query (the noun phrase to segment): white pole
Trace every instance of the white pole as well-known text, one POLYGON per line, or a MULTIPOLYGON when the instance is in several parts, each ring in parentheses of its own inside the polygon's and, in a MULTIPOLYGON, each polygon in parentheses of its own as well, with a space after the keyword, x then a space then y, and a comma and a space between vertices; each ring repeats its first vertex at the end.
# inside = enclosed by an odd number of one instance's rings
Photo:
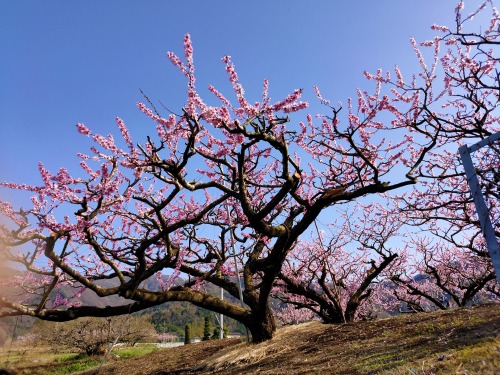
MULTIPOLYGON (((224 327, 223 318, 224 316, 221 312, 220 317, 220 333, 219 338, 222 339, 224 338, 224 327)), ((220 299, 223 300, 224 298, 224 289, 222 288, 220 288, 220 299)))
MULTIPOLYGON (((244 308, 243 294, 242 290, 241 281, 241 277, 239 271, 238 260, 236 254, 236 252, 234 246, 234 238, 232 230, 230 229, 229 231, 231 243, 231 248, 235 266, 235 270, 237 278, 237 282, 238 290, 239 294, 240 306, 244 308)), ((246 338, 246 342, 248 345, 249 341, 249 334, 248 329, 245 325, 246 338)), ((228 217, 230 217, 230 212, 228 207, 226 205, 226 209, 228 217)))

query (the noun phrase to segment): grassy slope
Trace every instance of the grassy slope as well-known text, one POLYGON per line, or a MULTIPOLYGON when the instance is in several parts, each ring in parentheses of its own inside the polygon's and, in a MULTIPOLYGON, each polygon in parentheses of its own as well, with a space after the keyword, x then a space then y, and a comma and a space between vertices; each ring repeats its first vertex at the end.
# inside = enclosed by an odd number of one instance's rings
MULTIPOLYGON (((175 374, 243 374, 248 373, 271 374, 475 374, 500 374, 500 304, 491 304, 478 307, 451 311, 401 316, 393 318, 332 326, 314 322, 279 329, 273 340, 257 345, 246 345, 236 340, 209 341, 171 349, 159 350, 140 358, 116 359, 102 368, 100 374, 160 375, 175 374)), ((79 374, 91 375, 91 371, 79 374)))
POLYGON ((218 356, 206 359, 203 364, 205 369, 220 374, 255 372, 262 374, 284 373, 291 374, 421 374, 439 373, 444 374, 491 374, 500 373, 500 303, 477 308, 398 317, 374 321, 331 326, 314 322, 282 329, 271 342, 260 344, 249 349, 242 346, 221 352, 218 356))

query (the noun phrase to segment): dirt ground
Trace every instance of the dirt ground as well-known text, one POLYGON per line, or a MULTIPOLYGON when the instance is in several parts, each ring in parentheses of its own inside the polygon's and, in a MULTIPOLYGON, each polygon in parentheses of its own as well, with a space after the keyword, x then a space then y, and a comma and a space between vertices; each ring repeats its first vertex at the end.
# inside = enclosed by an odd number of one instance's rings
MULTIPOLYGON (((103 375, 120 374, 137 375, 202 374, 376 374, 500 374, 500 303, 459 310, 408 315, 379 320, 338 325, 329 325, 313 322, 280 328, 272 340, 256 345, 248 345, 237 339, 231 339, 202 342, 176 348, 160 350, 140 358, 126 359, 116 359, 104 366, 99 373, 103 375)), ((78 375, 90 375, 96 372, 88 371, 78 375)))

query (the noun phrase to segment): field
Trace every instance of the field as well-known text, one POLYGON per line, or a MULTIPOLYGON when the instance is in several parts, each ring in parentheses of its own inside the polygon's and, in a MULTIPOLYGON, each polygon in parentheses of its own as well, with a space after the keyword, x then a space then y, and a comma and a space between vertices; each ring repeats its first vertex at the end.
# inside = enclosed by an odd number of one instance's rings
MULTIPOLYGON (((477 307, 450 311, 398 316, 393 318, 339 325, 327 325, 315 322, 280 328, 273 340, 257 345, 247 345, 236 339, 208 341, 170 349, 132 348, 129 354, 114 351, 99 373, 103 375, 119 374, 136 375, 199 374, 354 374, 418 375, 443 374, 500 374, 500 304, 489 304, 477 307)), ((86 364, 92 369, 77 368, 64 370, 59 364, 82 361, 84 357, 71 357, 69 353, 55 355, 48 353, 11 352, 9 367, 15 369, 18 374, 69 374, 92 375, 99 364, 100 357, 86 364), (37 355, 40 372, 33 363, 37 355)), ((0 359, 5 367, 6 353, 5 348, 0 359)))
MULTIPOLYGON (((83 370, 98 368, 101 363, 104 356, 100 357, 90 357, 84 354, 76 353, 70 351, 60 350, 54 351, 52 348, 40 346, 42 347, 29 348, 25 347, 3 348, 0 352, 0 366, 11 369, 15 369, 15 373, 21 375, 48 375, 71 374, 79 372, 83 370)), ((134 347, 115 347, 106 362, 115 361, 119 359, 124 360, 131 357, 142 357, 156 350, 154 346, 141 345, 134 347)))

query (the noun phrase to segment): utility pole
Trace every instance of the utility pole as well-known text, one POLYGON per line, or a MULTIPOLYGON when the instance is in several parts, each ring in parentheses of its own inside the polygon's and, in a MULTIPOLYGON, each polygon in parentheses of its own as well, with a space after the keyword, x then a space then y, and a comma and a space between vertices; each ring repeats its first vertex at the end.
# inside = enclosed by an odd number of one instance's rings
MULTIPOLYGON (((221 312, 220 317, 220 329, 219 338, 222 339, 224 338, 224 316, 221 312)), ((220 291, 220 299, 223 300, 224 296, 224 290, 221 286, 220 291)))
POLYGON ((500 139, 500 131, 471 146, 464 145, 459 148, 459 153, 464 167, 467 180, 479 219, 482 230, 497 279, 498 284, 500 285, 500 249, 491 220, 489 212, 482 193, 480 184, 475 171, 471 156, 472 153, 487 145, 491 144, 495 141, 500 139))
MULTIPOLYGON (((235 265, 235 270, 237 278, 240 305, 244 309, 243 292, 242 294, 241 277, 239 271, 238 261, 234 247, 234 237, 232 231, 230 231, 231 243, 232 252, 235 265)), ((249 334, 248 329, 245 325, 245 332, 246 342, 248 345, 249 341, 249 334)))
MULTIPOLYGON (((234 260, 236 276, 237 276, 237 283, 239 295, 240 305, 243 309, 245 306, 241 282, 241 277, 239 272, 238 259, 236 255, 234 244, 234 237, 232 229, 230 227, 229 232, 231 243, 231 247, 232 255, 234 260)), ((249 332, 247 327, 245 325, 246 335, 246 343, 249 344, 249 332)), ((229 208, 226 204, 226 211, 229 219, 231 217, 229 208)), ((222 323, 223 319, 221 313, 221 338, 223 338, 223 334, 222 323)), ((221 300, 223 297, 223 290, 221 287, 221 300)), ((224 170, 222 167, 222 173, 224 170)))

